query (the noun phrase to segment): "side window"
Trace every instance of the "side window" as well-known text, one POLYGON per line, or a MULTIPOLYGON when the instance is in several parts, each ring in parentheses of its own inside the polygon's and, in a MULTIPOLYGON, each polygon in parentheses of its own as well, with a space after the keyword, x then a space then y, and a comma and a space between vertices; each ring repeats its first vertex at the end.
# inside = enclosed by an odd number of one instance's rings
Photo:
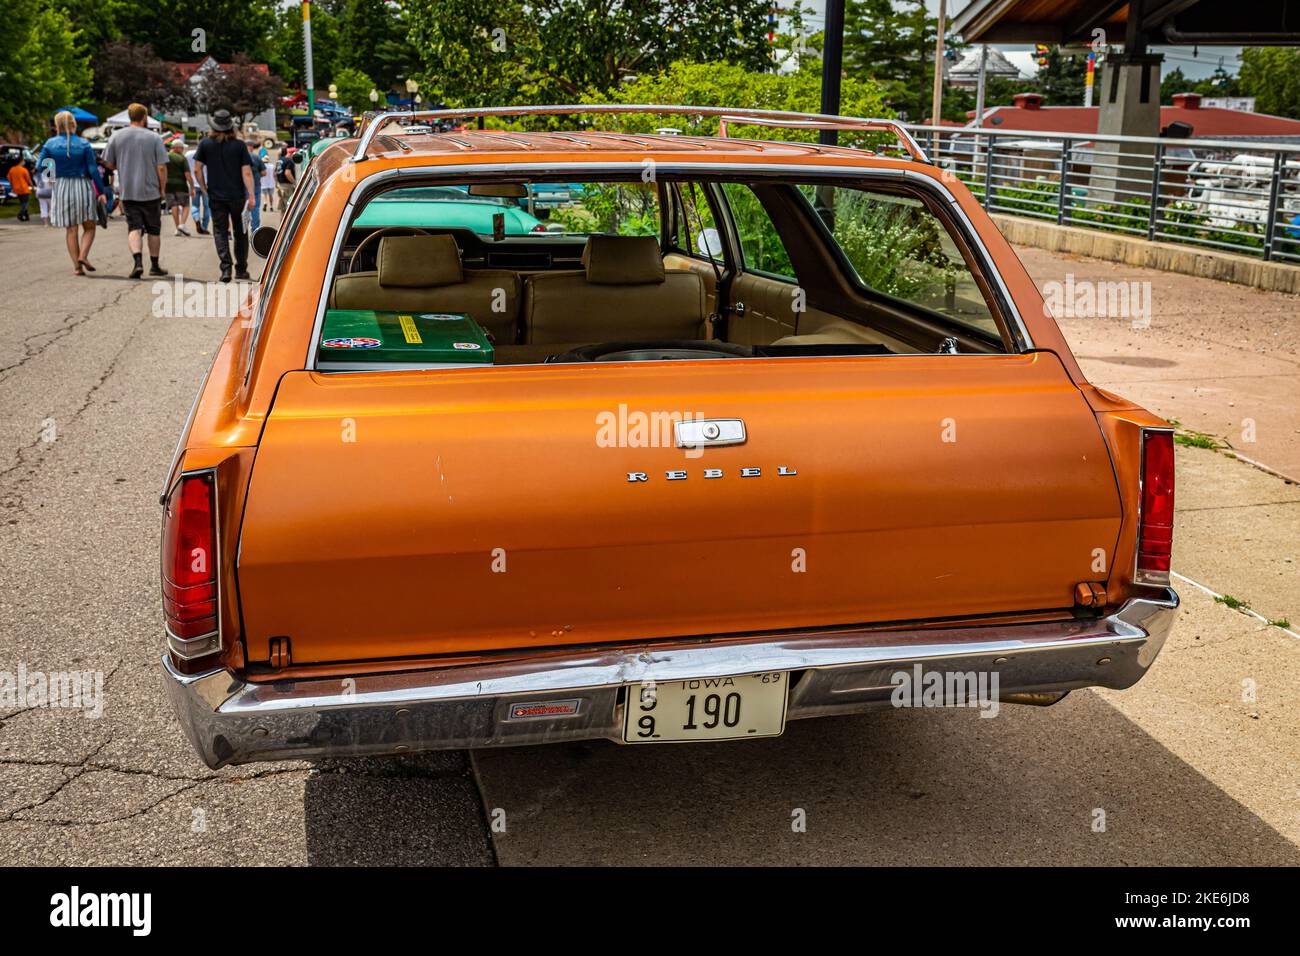
POLYGON ((982 291, 946 227, 916 198, 849 187, 800 185, 801 192, 824 223, 851 266, 859 283, 873 290, 920 306, 997 337, 999 329, 982 291))
POLYGON ((673 237, 673 243, 680 252, 702 260, 711 260, 720 264, 724 263, 724 251, 711 206, 703 189, 699 183, 672 184, 676 233, 673 237))
POLYGON ((763 205, 750 187, 739 183, 724 183, 723 188, 737 231, 746 270, 795 281, 796 277, 788 253, 763 205))

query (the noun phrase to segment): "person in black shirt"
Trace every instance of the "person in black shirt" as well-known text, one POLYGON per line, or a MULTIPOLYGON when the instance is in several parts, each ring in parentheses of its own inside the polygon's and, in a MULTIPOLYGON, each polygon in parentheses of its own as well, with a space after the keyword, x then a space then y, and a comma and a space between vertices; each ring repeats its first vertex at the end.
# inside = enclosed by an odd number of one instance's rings
POLYGON ((247 270, 248 254, 248 237, 242 217, 246 211, 251 214, 255 200, 251 167, 247 149, 233 131, 233 123, 228 110, 218 110, 210 116, 211 133, 200 144, 194 156, 194 171, 198 188, 206 193, 211 211, 214 240, 221 267, 221 282, 230 282, 231 276, 230 231, 234 231, 234 256, 235 278, 246 280, 251 278, 247 270))

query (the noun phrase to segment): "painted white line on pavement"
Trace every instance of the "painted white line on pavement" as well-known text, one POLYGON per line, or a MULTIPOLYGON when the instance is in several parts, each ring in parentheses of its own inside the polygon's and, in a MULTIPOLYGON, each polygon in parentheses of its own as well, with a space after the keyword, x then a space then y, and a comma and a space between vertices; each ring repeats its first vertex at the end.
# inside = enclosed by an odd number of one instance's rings
MULTIPOLYGON (((1274 624, 1270 620, 1249 607, 1241 606, 1233 609, 1252 617, 1267 625, 1271 626, 1300 641, 1300 634, 1287 628, 1274 624)), ((1187 583, 1218 600, 1220 600, 1225 596, 1177 572, 1170 571, 1171 576, 1187 583)))

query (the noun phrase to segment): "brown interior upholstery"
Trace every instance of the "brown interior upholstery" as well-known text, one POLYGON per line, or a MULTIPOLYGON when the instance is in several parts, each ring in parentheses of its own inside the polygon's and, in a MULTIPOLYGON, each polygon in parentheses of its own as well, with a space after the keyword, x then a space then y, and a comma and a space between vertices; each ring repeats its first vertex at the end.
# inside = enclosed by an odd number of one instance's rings
POLYGON ((707 337, 705 287, 699 275, 687 270, 665 270, 658 243, 654 237, 591 236, 583 255, 584 270, 543 273, 529 276, 524 286, 524 341, 529 344, 579 344, 623 340, 701 339, 707 337))
POLYGON ((665 270, 657 239, 652 236, 616 236, 594 235, 587 239, 581 258, 587 283, 603 285, 631 285, 658 284, 664 280, 665 270))
POLYGON ((380 239, 376 270, 337 276, 334 282, 330 304, 332 308, 386 311, 434 311, 466 313, 483 327, 498 344, 515 343, 518 339, 518 317, 522 284, 518 275, 510 270, 463 270, 458 249, 453 238, 445 235, 386 237, 380 239))
POLYGON ((464 281, 459 248, 451 235, 417 236, 387 236, 380 239, 377 260, 378 281, 382 287, 419 288, 430 288, 456 284, 464 281))

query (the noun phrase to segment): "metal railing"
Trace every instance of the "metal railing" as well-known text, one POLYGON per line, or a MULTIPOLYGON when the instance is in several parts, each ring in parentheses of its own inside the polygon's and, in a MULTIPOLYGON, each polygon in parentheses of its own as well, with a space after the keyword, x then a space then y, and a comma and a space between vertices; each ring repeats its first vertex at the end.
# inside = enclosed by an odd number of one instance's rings
POLYGON ((1300 145, 1269 144, 1258 141, 1132 137, 914 125, 908 127, 930 146, 931 160, 963 180, 987 210, 1048 220, 1059 224, 1099 229, 1148 239, 1199 245, 1272 260, 1300 262, 1300 145))

